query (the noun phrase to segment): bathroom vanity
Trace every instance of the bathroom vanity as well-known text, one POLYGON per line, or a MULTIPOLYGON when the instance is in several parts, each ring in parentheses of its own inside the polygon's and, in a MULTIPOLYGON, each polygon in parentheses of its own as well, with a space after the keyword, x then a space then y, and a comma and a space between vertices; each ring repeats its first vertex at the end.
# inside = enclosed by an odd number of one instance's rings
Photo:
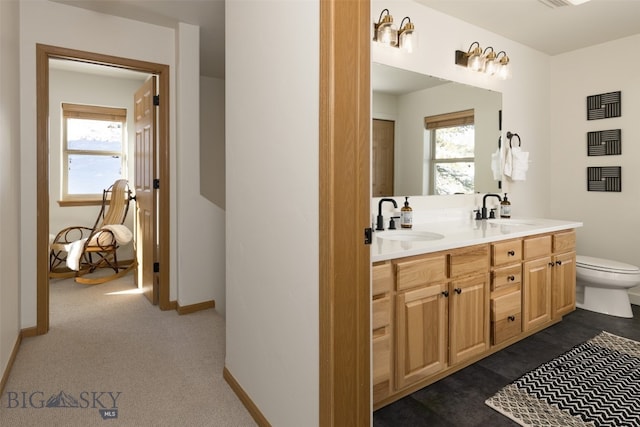
POLYGON ((411 230, 375 231, 372 246, 372 308, 373 392, 374 410, 403 397, 549 326, 561 321, 563 315, 575 310, 575 230, 582 223, 542 219, 509 219, 460 222, 447 222, 416 226, 411 230))

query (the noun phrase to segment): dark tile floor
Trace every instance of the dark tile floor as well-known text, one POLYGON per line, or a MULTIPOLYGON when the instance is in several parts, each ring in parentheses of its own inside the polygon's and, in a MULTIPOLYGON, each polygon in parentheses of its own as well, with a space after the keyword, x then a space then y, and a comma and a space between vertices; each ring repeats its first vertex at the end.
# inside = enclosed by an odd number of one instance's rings
POLYGON ((640 306, 633 305, 634 319, 628 319, 604 315, 580 309, 564 317, 563 321, 515 344, 404 398, 374 412, 373 421, 374 427, 418 427, 422 426, 437 427, 441 426, 470 427, 509 427, 519 425, 484 404, 486 399, 525 373, 554 358, 603 331, 640 341, 640 306))

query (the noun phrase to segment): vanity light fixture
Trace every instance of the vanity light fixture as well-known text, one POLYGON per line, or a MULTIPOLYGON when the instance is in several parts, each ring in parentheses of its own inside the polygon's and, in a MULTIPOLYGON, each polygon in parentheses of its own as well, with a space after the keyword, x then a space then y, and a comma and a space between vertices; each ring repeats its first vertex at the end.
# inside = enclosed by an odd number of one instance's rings
POLYGON ((409 17, 406 17, 401 21, 400 30, 397 30, 393 23, 393 18, 388 9, 383 9, 377 22, 374 22, 374 35, 373 40, 383 45, 399 48, 403 49, 410 53, 414 51, 417 45, 417 35, 414 25, 409 17))
POLYGON ((417 45, 417 35, 414 24, 412 23, 410 18, 407 15, 401 22, 400 29, 398 33, 398 46, 403 49, 409 53, 412 53, 416 49, 417 45), (408 22, 404 24, 406 19, 408 22))
POLYGON ((503 80, 507 79, 511 77, 511 72, 509 64, 509 58, 505 51, 500 51, 495 58, 497 62, 499 58, 497 73, 498 78, 503 80), (500 58, 500 54, 504 55, 500 58))
POLYGON ((379 43, 393 47, 397 46, 397 34, 397 30, 393 24, 393 18, 390 14, 389 9, 383 9, 380 15, 378 22, 374 24, 374 36, 373 40, 379 43))
POLYGON ((490 46, 483 50, 478 42, 473 42, 470 46, 467 52, 456 50, 455 55, 455 63, 460 66, 465 67, 477 72, 481 72, 491 76, 495 75, 499 78, 506 79, 510 77, 509 58, 505 51, 495 52, 494 48, 490 46))

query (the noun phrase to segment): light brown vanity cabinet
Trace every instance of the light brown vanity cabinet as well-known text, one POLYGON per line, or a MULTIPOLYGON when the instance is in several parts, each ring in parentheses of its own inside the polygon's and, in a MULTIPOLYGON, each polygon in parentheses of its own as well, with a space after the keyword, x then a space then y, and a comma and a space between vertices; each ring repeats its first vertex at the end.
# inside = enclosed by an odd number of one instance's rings
POLYGON ((551 268, 552 264, 551 251, 552 235, 541 235, 523 239, 523 255, 524 259, 523 268, 523 330, 526 331, 533 329, 551 321, 551 268))
POLYGON ((492 261, 491 278, 491 342, 493 346, 519 335, 522 331, 522 239, 515 239, 491 244, 491 257, 492 261))
POLYGON ((392 308, 392 292, 395 278, 392 263, 388 261, 374 263, 372 270, 372 356, 373 363, 372 374, 373 400, 374 404, 390 395, 392 388, 392 357, 393 353, 392 308))
POLYGON ((396 313, 395 317, 396 329, 396 389, 400 389, 445 369, 447 365, 447 336, 448 332, 447 309, 447 301, 448 287, 446 269, 446 254, 436 253, 396 262, 396 313))
POLYGON ((453 366, 466 361, 489 350, 490 340, 489 315, 489 245, 477 245, 452 251, 449 256, 450 277, 448 303, 449 311, 449 365, 453 366))
POLYGON ((479 245, 466 248, 398 261, 396 265, 397 276, 396 315, 396 388, 401 389, 411 384, 436 374, 451 366, 461 363, 485 352, 489 346, 489 278, 488 274, 489 258, 488 245, 479 245))
POLYGON ((373 358, 373 392, 374 410, 379 408, 434 382, 558 321, 575 307, 575 230, 541 234, 379 262, 373 264, 372 336, 373 358))
POLYGON ((576 254, 575 250, 576 238, 575 229, 570 231, 557 233, 553 235, 553 248, 552 287, 552 318, 558 318, 575 310, 576 294, 576 254))

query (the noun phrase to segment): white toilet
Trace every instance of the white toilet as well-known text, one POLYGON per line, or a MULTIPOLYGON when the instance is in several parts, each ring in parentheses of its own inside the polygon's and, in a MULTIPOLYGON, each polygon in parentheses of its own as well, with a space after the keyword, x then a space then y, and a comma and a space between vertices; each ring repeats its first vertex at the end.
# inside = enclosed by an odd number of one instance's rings
POLYGON ((640 267, 615 261, 579 255, 576 258, 576 306, 587 310, 615 316, 629 318, 633 317, 627 289, 640 285, 640 267))

